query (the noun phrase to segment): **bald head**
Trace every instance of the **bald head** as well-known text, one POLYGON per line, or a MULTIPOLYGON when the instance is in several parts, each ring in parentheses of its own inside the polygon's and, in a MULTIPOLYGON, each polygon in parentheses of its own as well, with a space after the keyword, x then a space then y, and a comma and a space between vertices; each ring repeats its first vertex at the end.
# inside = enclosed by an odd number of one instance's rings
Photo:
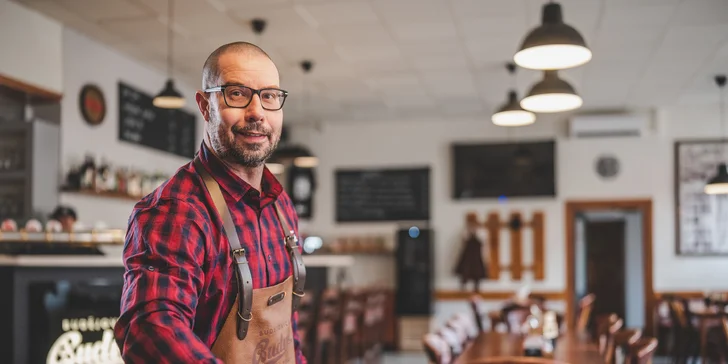
POLYGON ((219 47, 209 55, 203 66, 202 79, 202 86, 203 90, 207 88, 216 86, 220 76, 219 58, 229 53, 234 53, 247 56, 261 56, 266 58, 272 62, 272 60, 268 54, 259 47, 251 43, 240 41, 238 42, 229 43, 219 47))

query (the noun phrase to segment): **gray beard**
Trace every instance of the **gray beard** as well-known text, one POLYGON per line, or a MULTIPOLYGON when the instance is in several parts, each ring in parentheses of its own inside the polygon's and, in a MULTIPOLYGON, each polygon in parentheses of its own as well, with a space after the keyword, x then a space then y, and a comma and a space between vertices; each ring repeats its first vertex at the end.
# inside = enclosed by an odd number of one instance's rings
POLYGON ((236 144, 234 137, 228 138, 228 131, 223 129, 222 123, 217 123, 217 127, 213 127, 209 134, 210 138, 211 146, 218 156, 223 160, 229 163, 239 165, 245 167, 258 167, 264 164, 272 155, 278 144, 278 140, 274 139, 271 144, 267 147, 255 144, 236 144))

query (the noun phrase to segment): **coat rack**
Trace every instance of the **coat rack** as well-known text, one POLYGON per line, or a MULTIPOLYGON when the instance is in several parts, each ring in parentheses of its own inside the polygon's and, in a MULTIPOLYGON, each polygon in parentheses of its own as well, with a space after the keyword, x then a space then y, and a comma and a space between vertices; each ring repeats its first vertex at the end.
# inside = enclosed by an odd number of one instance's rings
POLYGON ((487 231, 488 241, 487 241, 490 259, 488 266, 488 280, 499 280, 501 271, 510 270, 512 280, 521 280, 524 271, 533 271, 534 280, 540 281, 545 279, 544 251, 545 231, 545 214, 539 211, 534 212, 530 221, 524 221, 520 212, 511 212, 508 220, 502 221, 499 213, 494 211, 487 214, 487 219, 478 225, 485 227, 487 231), (526 227, 532 229, 533 243, 533 263, 529 265, 523 265, 523 231, 526 227), (508 229, 510 239, 510 264, 502 265, 500 261, 501 229, 508 229))

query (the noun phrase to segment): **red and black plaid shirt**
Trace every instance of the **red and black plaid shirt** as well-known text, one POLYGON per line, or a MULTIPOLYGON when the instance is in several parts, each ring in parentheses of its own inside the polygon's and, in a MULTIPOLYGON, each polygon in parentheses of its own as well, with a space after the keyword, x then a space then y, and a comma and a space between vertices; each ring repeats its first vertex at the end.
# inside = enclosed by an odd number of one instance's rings
MULTIPOLYGON (((126 270, 121 305, 121 314, 115 328, 115 338, 126 363, 221 363, 211 352, 210 348, 234 303, 237 292, 229 243, 222 229, 222 224, 201 178, 195 171, 194 163, 190 163, 181 168, 163 185, 137 203, 130 216, 123 257, 126 270)), ((200 159, 207 170, 219 183, 235 224, 241 244, 246 250, 255 289, 282 283, 292 272, 289 256, 285 249, 284 236, 273 205, 276 199, 281 199, 282 213, 298 235, 298 219, 291 200, 271 172, 265 168, 260 193, 235 175, 203 144, 200 150, 200 159)), ((296 312, 291 316, 297 363, 307 363, 301 353, 299 339, 296 331, 297 317, 296 312)))

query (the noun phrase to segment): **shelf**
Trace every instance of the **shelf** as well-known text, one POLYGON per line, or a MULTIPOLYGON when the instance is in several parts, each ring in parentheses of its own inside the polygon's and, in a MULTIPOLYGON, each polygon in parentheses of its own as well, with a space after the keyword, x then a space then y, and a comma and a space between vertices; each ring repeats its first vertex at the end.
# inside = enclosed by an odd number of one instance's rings
POLYGON ((62 189, 61 192, 67 194, 71 194, 87 196, 102 198, 106 198, 123 200, 132 201, 138 201, 143 197, 141 196, 137 197, 118 192, 99 192, 91 190, 72 190, 62 189))
POLYGON ((27 173, 23 170, 19 170, 7 171, 0 170, 0 181, 15 180, 21 180, 25 178, 27 173))

